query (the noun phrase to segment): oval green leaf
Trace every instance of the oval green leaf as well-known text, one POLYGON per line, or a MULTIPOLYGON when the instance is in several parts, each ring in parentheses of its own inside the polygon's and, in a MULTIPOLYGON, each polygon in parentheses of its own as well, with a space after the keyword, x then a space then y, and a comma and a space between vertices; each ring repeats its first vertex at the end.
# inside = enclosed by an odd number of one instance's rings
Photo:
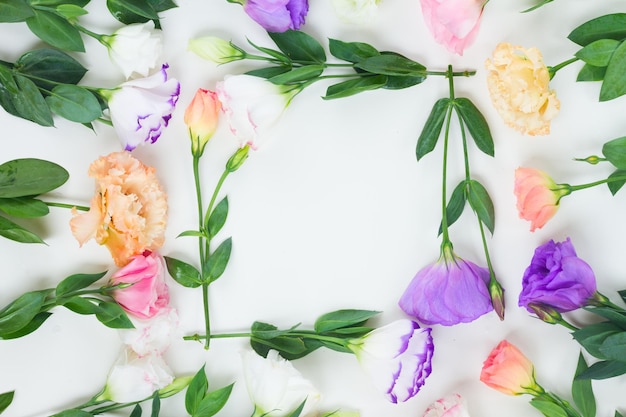
POLYGON ((599 101, 606 101, 611 100, 626 94, 626 72, 623 70, 626 66, 626 42, 622 42, 616 49, 612 55, 607 67, 603 82, 601 87, 599 101))
POLYGON ((84 46, 80 32, 71 24, 65 19, 54 13, 43 10, 33 9, 35 15, 25 20, 29 29, 38 37, 49 44, 62 50, 84 52, 84 46))
POLYGON ((6 23, 15 22, 21 22, 34 15, 33 9, 30 6, 25 0, 2 0, 0 3, 0 22, 6 23))
POLYGON ((492 234, 493 234, 495 226, 495 213, 493 203, 485 187, 476 180, 470 180, 468 184, 468 201, 470 205, 475 212, 480 221, 487 227, 492 234))
POLYGON ((45 243, 39 236, 34 233, 11 221, 1 216, 0 217, 0 235, 11 240, 22 243, 45 243))
POLYGON ((576 52, 575 56, 590 65, 597 67, 603 67, 607 66, 614 52, 620 44, 620 41, 609 39, 601 39, 591 43, 580 50, 576 52))
POLYGON ((416 156, 418 161, 424 156, 432 151, 435 147, 440 135, 442 128, 450 103, 450 98, 441 98, 435 103, 418 138, 416 149, 416 156))
POLYGON ((217 280, 223 273, 228 263, 230 257, 232 246, 232 238, 229 237, 218 246, 214 252, 209 255, 204 268, 208 278, 210 282, 217 280))
POLYGON ((25 158, 8 161, 0 165, 0 198, 9 198, 31 196, 42 194, 57 188, 66 182, 69 177, 69 173, 64 168, 59 165, 49 161, 32 158, 25 158))
POLYGON ((167 270, 174 280, 185 287, 192 288, 199 287, 202 283, 200 273, 196 268, 189 264, 178 259, 166 256, 164 258, 166 262, 167 270))
POLYGON ((473 103, 468 98, 456 98, 454 101, 456 108, 469 131, 469 132, 477 146, 481 151, 490 156, 494 156, 494 144, 490 129, 483 115, 473 103))
POLYGON ((326 91, 326 95, 322 98, 326 100, 332 99, 342 98, 383 87, 387 81, 387 77, 383 75, 376 75, 374 76, 362 77, 342 82, 329 86, 326 91))
POLYGON ((82 87, 69 84, 63 84, 55 87, 45 99, 51 111, 68 120, 79 123, 88 123, 96 119, 102 115, 102 110, 98 99, 88 90, 82 87))
POLYGON ((595 41, 602 39, 609 39, 622 40, 626 38, 626 13, 616 13, 602 16, 595 18, 584 23, 576 28, 568 35, 568 39, 582 46, 585 46, 595 41))
POLYGON ((304 32, 293 30, 288 30, 281 33, 269 33, 270 37, 281 51, 294 62, 303 63, 322 63, 326 61, 326 55, 324 49, 319 42, 304 32))
POLYGON ((26 218, 35 218, 44 216, 49 213, 49 208, 43 201, 29 197, 18 197, 16 198, 0 198, 0 210, 13 217, 26 218))

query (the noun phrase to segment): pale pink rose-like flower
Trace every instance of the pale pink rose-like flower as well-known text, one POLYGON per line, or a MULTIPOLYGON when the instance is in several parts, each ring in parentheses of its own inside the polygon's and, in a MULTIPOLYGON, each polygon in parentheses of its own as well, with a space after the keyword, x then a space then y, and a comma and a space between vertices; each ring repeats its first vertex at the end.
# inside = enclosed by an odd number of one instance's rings
POLYGON ((461 395, 455 393, 437 400, 430 405, 425 411, 422 417, 470 417, 469 413, 466 408, 465 403, 461 395))
POLYGON ((141 318, 150 318, 156 315, 162 310, 168 308, 169 300, 169 292, 165 281, 164 260, 158 253, 153 252, 147 255, 136 255, 122 268, 110 277, 110 285, 133 284, 113 291, 112 295, 116 302, 128 313, 141 318))
POLYGON ((107 246, 116 264, 121 267, 127 264, 133 256, 142 254, 146 251, 155 251, 163 245, 167 214, 167 197, 159 182, 154 168, 145 165, 135 158, 127 151, 113 153, 99 158, 91 164, 88 173, 96 181, 96 192, 91 201, 89 212, 79 213, 74 208, 70 224, 73 234, 81 245, 93 237, 99 244, 107 246))
POLYGON ((462 55, 465 48, 472 44, 478 33, 482 14, 486 1, 484 0, 420 0, 423 16, 427 27, 437 42, 443 45, 450 51, 462 55))
POLYGON ((541 53, 537 48, 525 48, 507 43, 499 43, 493 53, 493 57, 485 62, 485 66, 488 71, 487 78, 487 85, 494 106, 507 125, 522 133, 530 135, 549 135, 551 120, 559 113, 560 105, 555 92, 549 88, 550 75, 541 53))
POLYGON ((148 76, 151 70, 157 67, 160 63, 163 47, 163 40, 162 31, 155 29, 153 21, 142 23, 138 23, 126 25, 116 31, 111 35, 102 37, 101 42, 107 47, 111 60, 120 68, 127 79, 136 74, 144 77, 148 76))
POLYGON ((120 340, 140 356, 151 355, 162 355, 170 346, 173 339, 180 337, 179 318, 176 308, 164 307, 153 316, 148 319, 141 319, 130 316, 134 329, 119 329, 120 340))
POLYGON ((378 6, 379 0, 332 0, 332 5, 337 16, 342 20, 348 23, 362 24, 368 22, 374 18, 378 11, 378 6))
POLYGON ((516 168, 515 175, 514 193, 517 199, 516 204, 520 217, 531 222, 531 231, 541 228, 555 215, 558 210, 560 199, 571 192, 565 184, 561 185, 557 185, 551 177, 546 173, 536 168, 516 168))

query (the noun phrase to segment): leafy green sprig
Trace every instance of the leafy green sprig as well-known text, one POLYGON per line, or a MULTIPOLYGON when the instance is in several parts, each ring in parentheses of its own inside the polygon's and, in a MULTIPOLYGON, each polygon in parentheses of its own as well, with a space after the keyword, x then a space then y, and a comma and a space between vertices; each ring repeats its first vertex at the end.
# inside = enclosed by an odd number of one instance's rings
POLYGON ((94 315, 101 323, 110 328, 125 329, 134 327, 126 313, 110 294, 117 289, 126 287, 133 284, 107 285, 95 289, 87 288, 106 275, 106 271, 101 273, 91 274, 76 274, 66 277, 54 288, 26 292, 11 302, 7 306, 0 310, 0 339, 13 339, 25 336, 37 330, 51 315, 53 307, 62 306, 80 315, 94 315))
POLYGON ((577 158, 574 160, 585 162, 594 165, 604 162, 608 162, 616 168, 606 179, 602 179, 591 183, 572 187, 579 189, 584 188, 589 188, 597 185, 606 184, 612 194, 615 195, 623 187, 626 182, 626 135, 609 141, 603 144, 602 149, 602 156, 593 155, 585 158, 577 158))

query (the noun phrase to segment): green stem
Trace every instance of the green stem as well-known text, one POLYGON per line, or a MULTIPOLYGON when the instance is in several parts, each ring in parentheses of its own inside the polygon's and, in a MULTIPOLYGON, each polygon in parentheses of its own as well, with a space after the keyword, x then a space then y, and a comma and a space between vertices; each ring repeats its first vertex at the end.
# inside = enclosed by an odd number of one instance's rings
POLYGON ((436 76, 444 76, 448 78, 455 77, 468 77, 473 76, 477 73, 476 72, 475 70, 467 70, 455 72, 453 71, 451 66, 449 66, 447 71, 425 71, 426 76, 427 75, 436 76))
POLYGON ((97 40, 102 44, 108 47, 108 45, 104 39, 106 36, 93 32, 82 26, 77 24, 73 24, 73 26, 81 32, 97 40))
MULTIPOLYGON (((204 228, 203 221, 203 215, 202 196, 200 183, 199 168, 199 164, 200 156, 193 155, 193 171, 197 205, 198 227, 198 231, 202 232, 204 228)), ((204 265, 205 259, 205 255, 203 241, 203 237, 199 236, 198 239, 199 252, 200 260, 200 265, 204 265)))
POLYGON ((579 58, 575 57, 573 57, 554 66, 547 67, 550 75, 550 79, 551 79, 556 75, 557 71, 558 71, 566 66, 579 60, 579 58))
POLYGON ((571 192, 593 187, 599 185, 614 182, 622 181, 626 181, 626 175, 620 176, 611 177, 589 183, 577 185, 559 184, 565 186, 571 192))
POLYGON ((45 204, 50 207, 55 207, 66 208, 70 209, 75 208, 78 210, 85 211, 89 211, 90 207, 78 205, 69 204, 53 202, 48 202, 44 201, 45 204))
MULTIPOLYGON (((442 242, 441 246, 443 251, 445 247, 450 247, 451 243, 449 237, 447 211, 447 161, 449 141, 449 134, 450 130, 452 106, 448 106, 446 117, 444 136, 442 172, 442 192, 441 199, 442 221, 442 242)), ((448 67, 448 75, 450 102, 454 102, 454 85, 452 67, 450 64, 448 67)))
MULTIPOLYGON (((296 337, 324 341, 334 343, 346 347, 349 343, 343 339, 341 339, 336 337, 320 335, 313 331, 291 331, 283 336, 290 337, 296 337)), ((264 339, 256 337, 252 333, 244 332, 238 333, 231 333, 209 334, 208 339, 244 338, 253 338, 262 343, 264 339)), ((197 334, 189 336, 184 336, 183 340, 194 340, 198 341, 207 339, 207 335, 202 335, 197 334)))

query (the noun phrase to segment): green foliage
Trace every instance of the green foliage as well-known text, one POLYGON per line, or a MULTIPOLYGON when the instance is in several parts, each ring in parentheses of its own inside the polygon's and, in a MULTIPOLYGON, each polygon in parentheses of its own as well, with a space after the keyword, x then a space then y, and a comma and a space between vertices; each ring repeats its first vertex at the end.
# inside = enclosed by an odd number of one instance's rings
POLYGON ((495 226, 495 212, 493 203, 485 187, 476 180, 468 180, 468 193, 467 200, 479 219, 489 230, 493 234, 495 226))
POLYGON ((228 400, 230 396, 234 383, 213 391, 208 391, 208 381, 206 377, 204 366, 196 373, 188 387, 185 399, 185 406, 187 413, 193 417, 210 417, 216 414, 221 410, 228 400))
POLYGON ((12 403, 14 395, 14 391, 8 391, 10 392, 1 393, 0 396, 0 414, 12 403))
POLYGON ((291 60, 300 63, 307 64, 324 63, 326 60, 326 55, 324 49, 320 43, 312 37, 304 32, 291 30, 280 33, 269 33, 270 37, 281 51, 291 60))
POLYGON ((339 329, 362 325, 364 323, 369 319, 380 313, 380 311, 346 309, 348 310, 339 310, 325 314, 317 318, 314 325, 314 330, 319 333, 323 333, 339 329))
POLYGON ((541 412, 544 416, 549 417, 570 417, 560 406, 551 401, 537 398, 533 398, 530 402, 531 405, 541 412))
POLYGON ((164 256, 168 272, 175 281, 184 286, 190 288, 194 288, 199 287, 202 283, 200 272, 195 267, 176 258, 164 256))
POLYGON ((582 24, 576 28, 568 35, 568 39, 583 47, 602 39, 622 40, 626 38, 626 13, 615 13, 606 15, 593 19, 582 24))
POLYGON ((595 417, 596 413, 596 403, 591 382, 591 380, 585 379, 581 379, 575 378, 587 369, 587 364, 581 352, 579 356, 575 377, 572 383, 572 396, 575 404, 582 415, 582 417, 595 417))
POLYGON ((390 78, 383 75, 373 75, 368 77, 361 77, 334 84, 328 87, 325 96, 322 97, 327 100, 332 99, 342 98, 354 95, 359 93, 384 87, 390 78))
POLYGON ((209 282, 217 280, 223 273, 229 261, 232 248, 232 238, 227 238, 216 248, 214 252, 209 255, 203 269, 204 275, 209 282))
MULTIPOLYGON (((464 209, 465 205, 467 201, 468 190, 466 181, 464 179, 455 187, 446 206, 446 211, 447 223, 449 227, 458 220, 462 213, 464 209)), ((442 234, 442 224, 440 224, 438 235, 442 234)))
POLYGON ((494 144, 490 129, 483 115, 473 103, 468 98, 455 98, 454 101, 455 107, 467 127, 470 134, 474 140, 477 146, 481 151, 490 156, 494 157, 494 144))
POLYGON ((446 115, 450 107, 451 101, 449 98, 443 98, 436 101, 429 115, 417 141, 416 152, 416 156, 418 161, 424 156, 432 151, 435 147, 440 135, 446 115))

